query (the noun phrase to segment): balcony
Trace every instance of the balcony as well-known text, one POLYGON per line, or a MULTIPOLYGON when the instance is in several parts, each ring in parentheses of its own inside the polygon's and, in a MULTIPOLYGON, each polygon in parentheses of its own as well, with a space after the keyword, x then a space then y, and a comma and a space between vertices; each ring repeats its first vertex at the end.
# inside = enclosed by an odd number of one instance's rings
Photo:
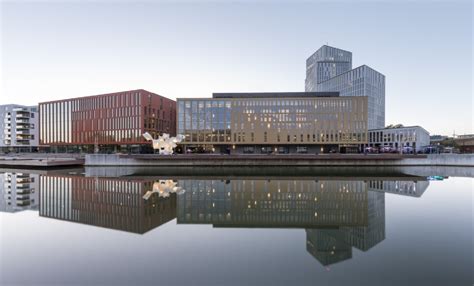
POLYGON ((22 123, 18 124, 17 122, 16 129, 19 130, 29 130, 31 128, 31 124, 27 123, 22 123))
POLYGON ((17 112, 16 117, 17 121, 19 119, 28 119, 30 118, 30 114, 29 112, 25 113, 21 112, 23 113, 18 113, 17 112))
POLYGON ((25 129, 27 130, 17 130, 16 133, 18 135, 30 135, 30 132, 28 128, 25 129))
POLYGON ((22 107, 18 107, 11 109, 16 112, 28 112, 30 111, 26 108, 22 107))
POLYGON ((33 139, 33 136, 29 134, 17 134, 16 139, 18 141, 22 141, 29 140, 33 139))
POLYGON ((30 201, 29 199, 19 200, 18 201, 18 197, 17 200, 16 204, 19 206, 26 206, 30 205, 30 201))
POLYGON ((28 188, 24 189, 17 189, 16 192, 18 194, 24 195, 28 195, 31 194, 31 188, 28 188))
POLYGON ((31 178, 28 176, 22 177, 18 177, 17 175, 16 182, 19 183, 29 183, 31 182, 31 178))
POLYGON ((30 183, 20 183, 18 184, 17 182, 16 187, 16 189, 19 190, 21 189, 22 190, 30 189, 30 183))
POLYGON ((17 119, 16 121, 17 125, 20 123, 29 123, 30 122, 29 118, 27 119, 17 119))

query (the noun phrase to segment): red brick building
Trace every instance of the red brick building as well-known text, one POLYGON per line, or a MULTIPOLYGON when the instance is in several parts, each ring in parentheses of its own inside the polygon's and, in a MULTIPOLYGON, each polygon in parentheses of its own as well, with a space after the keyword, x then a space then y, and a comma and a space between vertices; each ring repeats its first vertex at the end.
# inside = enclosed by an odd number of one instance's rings
POLYGON ((142 89, 127 91, 47 102, 39 103, 40 148, 48 148, 54 151, 78 151, 91 152, 95 150, 102 151, 138 151, 149 148, 150 143, 145 141, 142 135, 146 131, 155 136, 164 133, 168 133, 172 136, 176 135, 176 102, 169 99, 142 89))

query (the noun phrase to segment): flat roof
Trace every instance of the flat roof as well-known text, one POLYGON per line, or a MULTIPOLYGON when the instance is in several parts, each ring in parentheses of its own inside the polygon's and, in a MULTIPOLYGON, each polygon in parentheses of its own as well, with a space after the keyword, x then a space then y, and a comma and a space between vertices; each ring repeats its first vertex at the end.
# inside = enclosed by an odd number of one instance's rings
POLYGON ((411 126, 393 127, 389 128, 385 127, 386 128, 369 129, 368 132, 376 131, 393 130, 405 129, 414 128, 420 128, 427 132, 429 135, 429 132, 424 128, 418 125, 413 125, 415 126, 411 126))
POLYGON ((53 100, 41 102, 40 101, 39 105, 52 103, 69 101, 73 100, 84 99, 100 97, 105 96, 115 96, 127 93, 134 92, 144 92, 157 96, 173 101, 175 100, 173 100, 164 96, 148 91, 144 89, 133 89, 135 90, 130 90, 114 92, 110 93, 91 95, 85 96, 81 96, 63 99, 53 100))
POLYGON ((282 97, 280 98, 297 97, 338 97, 340 92, 249 92, 247 93, 213 93, 212 98, 275 98, 282 97))
POLYGON ((326 82, 327 82, 342 76, 346 74, 354 71, 358 69, 368 69, 373 71, 381 75, 385 78, 385 75, 374 69, 369 66, 364 64, 364 65, 359 66, 350 70, 337 75, 321 82, 320 83, 320 84, 326 82))

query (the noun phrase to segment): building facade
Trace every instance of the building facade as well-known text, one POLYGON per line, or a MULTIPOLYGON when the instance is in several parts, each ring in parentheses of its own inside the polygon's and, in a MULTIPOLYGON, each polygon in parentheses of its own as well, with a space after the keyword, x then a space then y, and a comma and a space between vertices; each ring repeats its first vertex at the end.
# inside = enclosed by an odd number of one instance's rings
POLYGON ((337 93, 299 92, 294 93, 215 93, 212 98, 194 98, 178 99, 178 133, 185 136, 182 145, 185 149, 199 147, 216 152, 247 153, 317 153, 353 149, 358 150, 358 145, 367 143, 367 97, 338 97, 337 93))
POLYGON ((3 128, 0 132, 0 151, 5 152, 29 152, 37 150, 39 141, 38 122, 38 114, 36 106, 28 106, 16 105, 10 104, 12 105, 0 105, 0 121, 3 128))
POLYGON ((365 65, 352 69, 352 53, 336 48, 324 45, 306 60, 306 70, 305 91, 310 92, 314 91, 325 92, 339 92, 340 96, 364 96, 368 97, 368 129, 383 128, 385 125, 385 76, 371 68, 365 65))
POLYGON ((40 117, 40 146, 53 150, 62 151, 68 150, 89 152, 96 151, 138 150, 142 147, 149 147, 149 143, 142 137, 143 133, 147 132, 154 136, 165 133, 176 136, 176 102, 145 90, 141 89, 129 91, 40 103, 39 107, 40 117))
POLYGON ((422 147, 428 146, 430 143, 430 136, 428 131, 423 128, 419 126, 413 126, 405 127, 401 126, 401 127, 386 128, 369 130, 369 147, 375 147, 379 148, 384 147, 390 147, 399 150, 404 147, 411 147, 415 151, 420 151, 424 149, 422 147))

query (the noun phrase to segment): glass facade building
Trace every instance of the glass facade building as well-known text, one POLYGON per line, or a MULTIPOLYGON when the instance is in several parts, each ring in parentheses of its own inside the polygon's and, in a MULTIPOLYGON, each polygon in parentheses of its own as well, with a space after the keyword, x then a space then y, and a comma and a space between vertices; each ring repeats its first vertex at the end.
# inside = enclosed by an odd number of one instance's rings
POLYGON ((322 82, 348 71, 352 69, 352 54, 351 52, 331 47, 325 45, 319 49, 306 60, 306 70, 305 91, 318 91, 317 85, 322 82))
POLYGON ((338 148, 342 146, 354 146, 367 143, 367 97, 340 97, 335 93, 305 93, 275 93, 213 94, 213 98, 178 99, 178 133, 186 136, 182 143, 186 146, 201 146, 214 148, 218 145, 227 148, 232 145, 232 150, 245 153, 292 152, 328 152, 330 148, 338 148))
POLYGON ((40 119, 40 145, 44 147, 49 146, 55 147, 74 146, 82 149, 89 150, 94 146, 138 145, 143 144, 149 145, 142 136, 145 131, 155 136, 167 133, 172 136, 176 135, 176 102, 145 90, 134 90, 108 94, 40 103, 39 107, 40 119))
POLYGON ((385 124, 385 76, 371 68, 365 65, 352 69, 352 55, 350 52, 325 45, 308 58, 306 64, 306 72, 305 89, 307 92, 314 91, 318 91, 322 92, 327 91, 339 92, 340 96, 368 96, 368 129, 384 128, 385 124))

